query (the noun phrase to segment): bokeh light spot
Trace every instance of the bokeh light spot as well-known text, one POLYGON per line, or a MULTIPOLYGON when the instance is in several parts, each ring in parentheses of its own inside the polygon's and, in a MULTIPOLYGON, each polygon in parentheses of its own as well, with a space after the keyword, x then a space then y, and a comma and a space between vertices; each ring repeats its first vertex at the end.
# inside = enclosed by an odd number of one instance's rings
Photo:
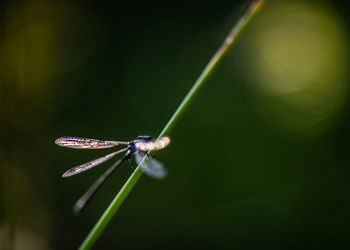
POLYGON ((319 126, 326 128, 339 112, 347 99, 346 70, 348 63, 347 53, 348 49, 348 41, 341 21, 331 6, 319 3, 319 5, 310 5, 297 1, 276 1, 266 6, 265 11, 257 19, 248 36, 247 48, 249 75, 260 98, 256 98, 258 108, 265 116, 283 125, 283 128, 295 130, 309 130, 319 126))

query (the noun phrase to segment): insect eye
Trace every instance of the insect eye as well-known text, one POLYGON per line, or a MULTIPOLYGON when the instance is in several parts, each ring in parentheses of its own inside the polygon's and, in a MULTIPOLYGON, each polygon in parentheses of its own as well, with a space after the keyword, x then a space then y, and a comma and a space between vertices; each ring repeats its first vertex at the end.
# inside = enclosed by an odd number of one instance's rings
POLYGON ((138 136, 137 139, 145 141, 152 141, 152 137, 150 136, 138 136))

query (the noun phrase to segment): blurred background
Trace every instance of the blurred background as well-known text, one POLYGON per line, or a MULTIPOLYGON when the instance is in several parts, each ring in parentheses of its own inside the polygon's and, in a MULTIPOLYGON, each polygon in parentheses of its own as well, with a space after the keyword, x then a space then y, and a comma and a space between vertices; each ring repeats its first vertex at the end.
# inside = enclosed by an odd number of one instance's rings
MULTIPOLYGON (((95 249, 349 249, 350 195, 348 143, 350 139, 349 52, 349 6, 341 1, 276 1, 270 0, 242 35, 238 43, 218 68, 173 131, 171 146, 157 153, 157 159, 165 163, 170 175, 162 182, 143 176, 97 243, 95 249)), ((0 4, 0 249, 76 249, 133 171, 126 164, 116 171, 78 218, 72 212, 72 205, 112 162, 108 162, 85 173, 66 179, 61 178, 62 173, 70 168, 103 155, 111 150, 84 151, 61 148, 53 143, 60 136, 75 136, 104 139, 130 140, 141 134, 157 137, 204 67, 248 5, 249 1, 216 1, 209 3, 180 5, 174 1, 154 1, 110 4, 93 1, 67 1, 11 0, 0 4)))

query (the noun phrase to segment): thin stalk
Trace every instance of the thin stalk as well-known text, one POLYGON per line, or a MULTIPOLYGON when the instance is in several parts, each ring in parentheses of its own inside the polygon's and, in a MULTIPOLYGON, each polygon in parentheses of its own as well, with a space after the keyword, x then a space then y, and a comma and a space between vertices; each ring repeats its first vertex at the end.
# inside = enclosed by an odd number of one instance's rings
MULTIPOLYGON (((259 11, 265 1, 263 0, 255 0, 250 5, 247 10, 234 26, 220 47, 211 59, 185 97, 160 134, 159 137, 169 135, 171 131, 181 116, 186 111, 193 100, 212 74, 218 65, 233 46, 237 40, 237 39, 247 25, 259 11)), ((92 248, 95 243, 111 220, 142 175, 143 172, 139 166, 138 166, 121 189, 98 221, 80 246, 79 249, 83 250, 92 248)))

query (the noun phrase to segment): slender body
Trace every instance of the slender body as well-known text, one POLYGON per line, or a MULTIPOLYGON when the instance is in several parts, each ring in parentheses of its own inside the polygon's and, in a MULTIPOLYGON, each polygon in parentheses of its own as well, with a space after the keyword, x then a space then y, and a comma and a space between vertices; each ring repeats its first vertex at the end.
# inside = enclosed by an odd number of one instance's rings
POLYGON ((74 212, 79 213, 104 182, 125 160, 129 160, 133 156, 135 156, 135 161, 144 172, 151 177, 160 179, 166 176, 167 172, 162 163, 154 159, 150 159, 146 153, 150 151, 160 150, 168 146, 170 142, 170 137, 164 137, 154 140, 149 136, 138 136, 136 139, 128 142, 120 141, 108 141, 93 139, 74 137, 64 137, 58 138, 55 142, 57 145, 68 148, 79 149, 101 149, 115 147, 119 145, 127 145, 127 147, 93 160, 77 166, 66 171, 61 177, 69 177, 83 172, 103 163, 104 162, 123 152, 126 152, 123 157, 118 160, 108 169, 96 181, 78 201, 74 204, 74 212))

